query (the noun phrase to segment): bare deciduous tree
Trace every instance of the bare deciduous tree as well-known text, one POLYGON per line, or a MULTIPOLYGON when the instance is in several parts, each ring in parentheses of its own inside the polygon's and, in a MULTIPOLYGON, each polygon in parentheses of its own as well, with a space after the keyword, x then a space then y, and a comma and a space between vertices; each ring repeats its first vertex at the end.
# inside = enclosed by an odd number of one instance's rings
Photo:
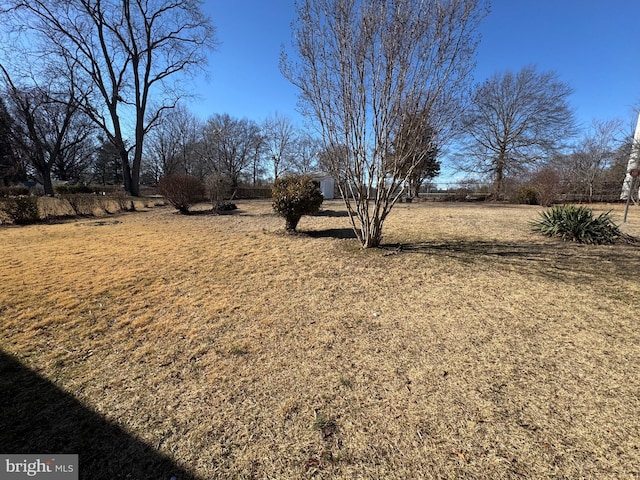
POLYGON ((52 171, 56 168, 64 172, 79 161, 78 156, 86 153, 85 145, 93 131, 93 126, 83 112, 81 106, 81 99, 77 96, 74 83, 61 82, 59 78, 49 78, 45 85, 34 84, 22 86, 16 85, 5 68, 0 66, 6 87, 7 95, 14 118, 13 135, 14 144, 28 160, 37 174, 37 178, 42 184, 46 195, 53 195, 52 171))
POLYGON ((265 120, 262 127, 264 139, 264 152, 273 167, 274 179, 278 179, 283 174, 289 170, 294 162, 294 151, 297 134, 296 129, 289 118, 276 113, 265 120))
POLYGON ((509 175, 523 172, 526 168, 550 155, 564 145, 575 132, 573 114, 568 103, 568 97, 572 92, 571 87, 559 80, 554 72, 538 73, 534 67, 526 67, 516 73, 508 72, 495 74, 478 87, 471 105, 465 114, 464 127, 468 136, 460 164, 463 170, 489 176, 494 182, 495 195, 499 198, 503 196, 505 178, 509 175))
POLYGON ((621 134, 622 122, 618 120, 600 121, 594 120, 589 130, 580 140, 574 150, 567 156, 563 157, 568 163, 567 167, 570 175, 570 180, 582 188, 582 193, 586 194, 590 203, 593 199, 594 190, 603 177, 605 171, 609 169, 614 163, 616 152, 621 144, 621 134))
POLYGON ((403 121, 420 113, 427 116, 434 131, 440 133, 450 129, 459 111, 460 98, 466 91, 477 42, 475 30, 484 13, 480 0, 372 0, 301 0, 297 5, 297 18, 293 28, 293 42, 298 58, 290 61, 283 52, 281 64, 282 73, 299 89, 304 112, 314 120, 322 132, 326 155, 324 159, 336 179, 357 237, 365 248, 378 246, 382 239, 382 226, 393 206, 403 193, 407 180, 415 167, 406 168, 406 159, 396 156, 395 161, 389 162, 394 136, 403 121))
POLYGON ((320 168, 319 161, 319 155, 322 149, 322 141, 308 133, 301 133, 296 139, 294 150, 295 149, 292 169, 298 174, 310 174, 316 172, 320 168))
POLYGON ((42 41, 35 46, 38 52, 50 61, 54 59, 71 60, 82 67, 82 76, 76 79, 78 90, 90 89, 95 96, 84 105, 87 112, 115 146, 121 158, 125 188, 131 195, 138 195, 141 166, 145 136, 156 122, 163 111, 174 106, 181 93, 175 81, 178 76, 189 73, 205 62, 204 48, 215 46, 214 31, 209 19, 201 12, 199 0, 11 0, 15 7, 13 21, 17 28, 35 32, 42 41), (130 160, 130 148, 133 153, 130 160))
POLYGON ((165 111, 154 128, 149 133, 148 150, 150 154, 150 163, 158 179, 162 176, 177 173, 192 175, 204 180, 206 173, 199 151, 204 127, 202 122, 183 105, 179 104, 174 109, 165 111))
POLYGON ((210 173, 224 174, 228 177, 231 191, 235 193, 243 175, 250 176, 250 170, 255 170, 256 163, 262 157, 263 139, 259 126, 253 121, 246 119, 236 119, 227 114, 216 114, 207 121, 204 128, 202 154, 208 163, 210 173))

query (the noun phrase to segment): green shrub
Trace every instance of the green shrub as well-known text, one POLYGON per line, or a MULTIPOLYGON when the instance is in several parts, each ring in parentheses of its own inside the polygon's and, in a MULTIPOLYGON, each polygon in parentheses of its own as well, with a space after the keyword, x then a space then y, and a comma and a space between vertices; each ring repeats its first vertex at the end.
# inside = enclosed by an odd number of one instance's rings
POLYGON ((226 202, 219 203, 216 207, 216 211, 221 212, 232 211, 237 209, 237 205, 234 203, 230 203, 232 202, 224 201, 226 202))
POLYGON ((284 218, 286 222, 286 230, 289 232, 294 232, 302 216, 316 213, 319 209, 323 201, 323 196, 318 182, 313 181, 310 176, 288 176, 275 180, 272 190, 272 203, 274 211, 284 218))
POLYGON ((536 188, 526 185, 518 189, 516 196, 516 203, 520 204, 529 205, 539 205, 539 194, 536 188))
POLYGON ((30 196, 22 196, 18 197, 11 197, 6 199, 2 202, 0 207, 12 221, 16 224, 24 225, 36 223, 40 220, 40 216, 38 206, 38 197, 30 196))
POLYGON ((95 193, 96 189, 90 186, 86 185, 79 184, 73 185, 65 184, 55 185, 55 192, 62 195, 83 194, 95 193))
POLYGON ((611 218, 610 212, 604 213, 594 218, 593 211, 585 207, 572 205, 559 205, 540 213, 541 219, 532 223, 533 230, 544 235, 558 237, 565 241, 573 241, 586 244, 612 244, 620 241, 635 243, 636 239, 623 233, 611 218))
POLYGON ((24 196, 29 195, 29 188, 24 186, 19 186, 15 185, 17 186, 0 187, 0 197, 20 196, 24 196))
POLYGON ((190 207, 194 204, 203 200, 205 196, 205 187, 203 182, 198 178, 194 176, 183 174, 170 174, 160 179, 157 187, 160 194, 172 205, 183 214, 188 214, 190 207))

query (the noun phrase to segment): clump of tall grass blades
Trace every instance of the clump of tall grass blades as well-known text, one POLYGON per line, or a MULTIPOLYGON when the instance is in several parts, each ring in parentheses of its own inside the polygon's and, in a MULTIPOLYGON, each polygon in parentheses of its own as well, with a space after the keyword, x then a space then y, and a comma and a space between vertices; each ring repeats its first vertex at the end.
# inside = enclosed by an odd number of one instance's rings
POLYGON ((531 223, 534 231, 551 237, 559 237, 565 241, 574 241, 578 243, 592 244, 636 243, 638 239, 623 233, 613 221, 609 212, 600 214, 596 217, 591 209, 585 207, 572 205, 558 205, 540 213, 540 219, 531 223))

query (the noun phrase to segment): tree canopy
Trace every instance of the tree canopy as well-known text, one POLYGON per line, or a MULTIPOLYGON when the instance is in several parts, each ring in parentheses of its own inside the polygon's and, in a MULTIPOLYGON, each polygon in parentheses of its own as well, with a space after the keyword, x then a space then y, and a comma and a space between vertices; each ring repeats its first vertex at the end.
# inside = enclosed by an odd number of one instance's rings
POLYGON ((505 178, 509 175, 521 173, 528 167, 559 150, 575 134, 575 120, 567 99, 573 88, 559 80, 555 72, 537 72, 535 67, 529 66, 516 73, 509 71, 495 74, 477 87, 473 100, 464 116, 464 130, 467 135, 462 154, 461 167, 465 170, 489 176, 493 180, 496 197, 503 197, 505 178))

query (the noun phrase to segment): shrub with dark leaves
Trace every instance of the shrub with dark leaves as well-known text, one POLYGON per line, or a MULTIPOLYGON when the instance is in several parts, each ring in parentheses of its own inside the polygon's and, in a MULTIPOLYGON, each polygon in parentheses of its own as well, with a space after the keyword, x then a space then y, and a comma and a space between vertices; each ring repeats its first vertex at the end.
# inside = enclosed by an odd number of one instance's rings
POLYGON ((273 210, 285 219, 287 232, 294 232, 302 216, 312 214, 318 212, 323 201, 323 196, 318 182, 313 181, 311 177, 303 175, 304 176, 289 176, 277 179, 274 183, 272 190, 273 210))
POLYGON ((13 222, 14 223, 24 225, 36 223, 40 220, 40 215, 38 205, 38 197, 32 196, 21 196, 17 197, 11 197, 4 200, 0 203, 0 207, 13 222))
POLYGON ((539 205, 539 195, 537 189, 529 185, 525 185, 520 188, 517 192, 516 197, 516 203, 520 204, 529 205, 539 205))
POLYGON ((29 195, 29 188, 24 186, 11 186, 7 187, 0 187, 0 197, 20 196, 24 196, 29 195))
POLYGON ((216 206, 216 211, 221 212, 227 212, 235 210, 238 208, 236 204, 231 202, 225 201, 220 203, 216 206))
POLYGON ((567 205, 558 205, 540 213, 540 219, 531 223, 534 231, 552 237, 558 237, 565 241, 572 241, 587 244, 611 244, 619 242, 630 243, 635 243, 637 239, 622 232, 612 219, 609 212, 594 216, 593 211, 583 206, 567 205))
POLYGON ((87 194, 95 193, 96 189, 90 186, 86 185, 78 184, 74 185, 66 184, 55 185, 55 192, 62 195, 87 194))

